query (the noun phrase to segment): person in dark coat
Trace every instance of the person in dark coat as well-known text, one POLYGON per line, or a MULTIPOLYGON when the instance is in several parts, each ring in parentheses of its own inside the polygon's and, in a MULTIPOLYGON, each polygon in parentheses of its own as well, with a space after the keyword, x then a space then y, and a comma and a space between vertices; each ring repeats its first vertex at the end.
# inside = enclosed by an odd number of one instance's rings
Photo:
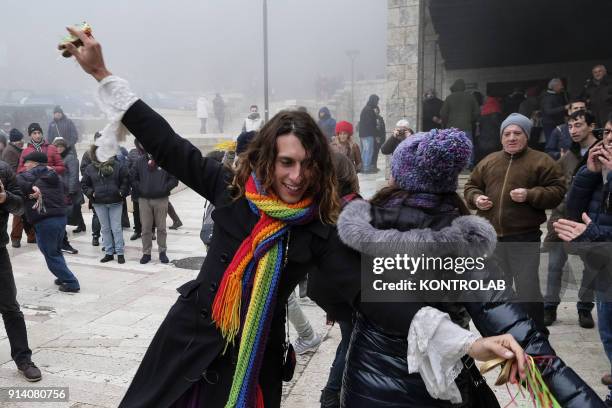
POLYGON ((5 161, 0 161, 0 313, 3 319, 5 331, 9 341, 11 352, 11 356, 21 374, 30 382, 39 381, 42 377, 40 371, 31 360, 32 352, 28 344, 27 331, 24 317, 17 300, 17 292, 9 253, 5 247, 9 242, 7 227, 9 214, 19 216, 23 214, 24 208, 22 193, 17 183, 14 170, 5 161))
POLYGON ((82 191, 92 203, 100 222, 102 236, 104 245, 105 255, 99 262, 105 263, 114 260, 114 254, 117 253, 117 261, 121 264, 125 263, 124 250, 124 242, 121 221, 123 206, 123 200, 129 193, 129 177, 127 165, 114 156, 104 162, 99 162, 95 154, 97 146, 93 145, 90 150, 89 155, 91 162, 86 167, 81 180, 82 191))
MULTIPOLYGON (((511 342, 518 341, 530 356, 555 355, 544 333, 539 332, 519 304, 503 302, 512 299, 512 289, 508 288, 480 295, 471 291, 469 302, 435 303, 429 300, 419 301, 416 292, 411 292, 409 301, 395 303, 370 299, 361 301, 357 306, 357 316, 346 361, 341 398, 343 407, 427 407, 478 406, 466 367, 472 364, 471 359, 463 356, 466 350, 469 356, 485 362, 492 357, 478 355, 479 342, 497 343, 503 340, 497 337, 477 339, 473 333, 458 327, 459 306, 464 306, 482 336, 493 336, 503 332, 511 342), (428 386, 432 375, 445 376, 452 371, 455 381, 444 395, 432 395, 428 386), (455 355, 435 346, 438 335, 446 341, 453 338, 457 351, 455 355), (434 372, 425 377, 428 369, 420 363, 427 359, 421 353, 431 355, 437 362, 434 372), (456 324, 444 329, 442 321, 450 317, 456 324), (426 353, 420 349, 420 344, 428 344, 426 353), (488 303, 496 297, 501 303, 488 303)), ((484 253, 490 256, 496 245, 496 232, 490 224, 479 216, 472 216, 456 192, 459 172, 464 168, 471 154, 471 143, 462 131, 454 129, 417 134, 401 143, 393 155, 391 170, 394 182, 376 194, 370 201, 355 200, 344 208, 338 220, 338 233, 343 242, 368 257, 380 257, 383 246, 398 248, 397 243, 431 242, 441 246, 443 242, 466 243, 455 255, 475 257, 484 253)), ((552 364, 540 364, 545 382, 562 407, 602 407, 602 401, 577 375, 557 357, 552 364)), ((496 279, 501 276, 492 263, 487 265, 485 279, 496 279)), ((421 256, 423 248, 404 246, 408 255, 421 256)), ((512 354, 522 355, 521 347, 509 347, 512 354)), ((442 273, 427 269, 428 278, 442 273)), ((396 296, 382 291, 379 298, 396 296)), ((486 385, 474 392, 483 394, 486 385)), ((384 280, 389 268, 380 276, 384 280)))
POLYGON ((157 243, 159 251, 159 258, 162 263, 168 263, 166 240, 167 233, 166 228, 166 218, 168 211, 168 200, 171 190, 179 184, 177 179, 159 167, 150 155, 146 154, 139 157, 131 169, 130 179, 133 191, 137 191, 139 204, 140 219, 142 223, 142 233, 143 255, 139 263, 146 264, 151 260, 152 240, 152 230, 154 223, 157 230, 157 243))
POLYGON ((318 124, 321 129, 323 133, 328 139, 331 142, 335 134, 336 120, 332 116, 330 111, 328 107, 323 107, 319 110, 318 117, 318 124))
MULTIPOLYGON (((93 213, 91 226, 92 234, 92 246, 99 246, 99 240, 101 232, 101 228, 100 224, 99 219, 92 204, 92 200, 88 200, 88 207, 93 213)), ((92 161, 90 155, 91 149, 87 149, 83 154, 80 164, 80 169, 81 177, 83 177, 86 169, 92 161)), ((99 131, 94 134, 94 142, 102 135, 99 131)))
MULTIPOLYGON (((59 137, 63 138, 68 146, 69 147, 74 147, 79 140, 79 134, 72 120, 67 117, 60 106, 55 106, 53 115, 54 119, 50 122, 46 136, 46 140, 49 144, 53 144, 54 140, 59 137)), ((71 150, 72 154, 76 154, 76 150, 71 150)))
MULTIPOLYGON (((76 153, 72 152, 73 148, 69 148, 63 138, 58 137, 54 140, 53 144, 57 149, 65 165, 65 171, 61 178, 64 188, 66 196, 67 212, 67 225, 77 225, 85 229, 84 221, 81 212, 81 205, 84 201, 79 180, 79 165, 76 153)), ((71 254, 77 254, 79 251, 72 247, 68 238, 67 230, 63 240, 62 247, 62 251, 71 254)))
MULTIPOLYGON (((553 159, 557 160, 571 148, 572 144, 572 140, 567 123, 563 123, 563 124, 556 126, 546 144, 545 152, 550 155, 553 159)), ((586 110, 586 103, 583 99, 577 98, 570 101, 567 113, 568 117, 572 115, 575 112, 582 110, 586 110)))
POLYGON ((481 114, 478 120, 479 126, 479 133, 475 139, 474 146, 475 166, 485 157, 493 152, 501 150, 502 147, 499 136, 499 129, 503 119, 502 109, 499 99, 495 97, 488 96, 484 104, 481 109, 481 114))
POLYGON ((552 78, 548 85, 548 89, 541 99, 542 125, 546 140, 548 142, 552 132, 556 127, 564 123, 565 119, 565 113, 569 107, 567 99, 567 96, 564 91, 564 85, 560 78, 552 78))
MULTIPOLYGON (((284 367, 291 369, 290 358, 284 362, 285 302, 297 283, 311 270, 334 281, 331 286, 343 289, 334 296, 354 305, 361 290, 357 275, 361 262, 355 252, 343 245, 333 227, 339 207, 328 141, 308 114, 300 112, 281 112, 263 127, 240 160, 235 174, 216 161, 202 157, 201 152, 187 140, 179 137, 165 120, 132 93, 127 82, 113 76, 104 65, 100 44, 80 30, 69 28, 70 33, 79 37, 84 45, 79 50, 70 43, 66 47, 86 72, 101 82, 100 91, 121 115, 121 121, 152 155, 158 164, 215 205, 213 238, 199 276, 177 289, 180 295, 156 334, 122 402, 119 407, 191 407, 253 406, 255 402, 268 408, 280 407, 284 367), (303 211, 291 218, 298 223, 291 223, 275 244, 281 255, 274 267, 275 274, 282 270, 276 290, 271 282, 263 285, 273 291, 271 302, 280 306, 264 310, 260 319, 245 318, 245 331, 251 332, 250 325, 258 325, 265 341, 254 345, 252 338, 239 336, 236 342, 228 342, 228 328, 239 328, 243 320, 239 310, 234 324, 229 326, 219 313, 227 311, 228 301, 235 305, 236 298, 226 297, 227 284, 233 282, 242 288, 240 280, 232 280, 235 264, 243 260, 244 249, 259 240, 257 232, 266 220, 260 199, 285 212, 289 207, 303 211), (258 347, 255 354, 240 349, 243 342, 258 347), (234 374, 248 365, 253 369, 244 377, 234 374), (273 191, 274 197, 265 194, 273 191)), ((566 407, 595 407, 596 395, 558 358, 545 368, 543 376, 549 387, 566 407)), ((482 331, 504 330, 524 316, 513 305, 502 305, 501 315, 505 318, 482 331)), ((555 353, 532 331, 528 321, 521 324, 520 339, 539 340, 533 352, 555 353)), ((262 298, 249 284, 244 289, 253 297, 262 298)), ((253 275, 249 271, 245 282, 252 282, 253 275)), ((249 268, 261 282, 257 269, 249 268)), ((490 311, 480 308, 480 313, 488 316, 490 311)))
POLYGON ((137 161, 146 154, 140 143, 135 138, 134 142, 135 148, 130 150, 128 154, 128 168, 130 177, 131 193, 130 194, 133 206, 134 232, 130 238, 131 242, 142 237, 142 229, 139 208, 139 201, 138 203, 139 195, 138 190, 134 188, 133 176, 134 174, 134 168, 137 161))
POLYGON ((439 128, 441 127, 442 121, 440 115, 441 110, 443 105, 443 101, 436 96, 435 90, 431 89, 425 93, 423 103, 423 108, 422 131, 428 131, 432 129, 439 128))
POLYGON ((377 106, 374 110, 376 114, 377 122, 377 127, 376 125, 377 132, 375 138, 375 143, 372 162, 377 169, 378 158, 380 149, 384 144, 386 140, 386 127, 384 119, 380 113, 380 108, 377 106))
POLYGON ((607 120, 608 115, 612 112, 612 81, 608 75, 606 67, 603 65, 596 65, 592 70, 592 77, 587 80, 582 91, 580 96, 587 100, 589 108, 595 115, 597 119, 598 126, 603 127, 607 120))
MULTIPOLYGON (((612 295, 610 291, 610 281, 612 260, 610 256, 610 247, 608 243, 612 242, 612 193, 611 189, 612 183, 612 114, 605 124, 603 141, 597 143, 589 150, 587 163, 578 170, 567 198, 567 219, 560 219, 553 224, 555 231, 562 240, 568 242, 577 242, 581 257, 585 262, 585 266, 595 271, 596 275, 595 285, 597 304, 597 324, 605 352, 612 366, 612 295)), ((602 382, 608 386, 609 392, 606 398, 606 406, 612 406, 612 375, 609 370, 602 378, 602 382)))
POLYGON ((47 155, 42 152, 32 152, 23 158, 25 171, 17 175, 17 181, 25 199, 25 214, 28 221, 35 228, 37 244, 46 261, 47 266, 52 274, 56 276, 55 282, 61 292, 78 292, 80 288, 79 282, 67 265, 62 253, 61 248, 66 226, 66 203, 64 187, 59 175, 54 170, 47 167, 47 155))
POLYGON ((379 101, 379 97, 373 93, 369 98, 365 106, 362 110, 360 115, 359 130, 359 134, 362 150, 362 173, 367 174, 376 173, 378 170, 373 160, 376 141, 377 129, 377 116, 375 109, 378 105, 379 101))
MULTIPOLYGON (((23 151, 24 144, 23 140, 24 136, 18 129, 12 128, 9 133, 9 144, 2 154, 2 160, 11 166, 14 173, 17 173, 20 158, 23 151)), ((27 236, 27 241, 31 243, 35 243, 35 235, 33 227, 28 224, 23 222, 25 218, 23 215, 18 215, 14 214, 13 216, 11 234, 10 233, 12 247, 17 248, 21 247, 21 239, 25 228, 27 236)))
MULTIPOLYGON (((451 94, 445 100, 441 110, 441 116, 443 127, 450 128, 456 128, 464 131, 473 143, 473 127, 480 114, 480 107, 474 96, 466 91, 466 86, 463 79, 457 79, 450 88, 451 94)), ((472 157, 467 166, 471 169, 474 165, 474 157, 472 157)))
POLYGON ((225 103, 221 95, 218 92, 213 100, 213 107, 214 113, 218 123, 218 128, 220 133, 223 133, 225 117, 225 103))

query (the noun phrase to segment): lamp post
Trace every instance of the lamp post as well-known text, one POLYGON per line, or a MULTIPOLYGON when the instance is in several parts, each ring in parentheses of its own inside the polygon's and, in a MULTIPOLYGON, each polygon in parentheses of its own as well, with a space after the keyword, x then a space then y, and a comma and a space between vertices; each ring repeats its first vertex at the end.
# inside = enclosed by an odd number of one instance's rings
POLYGON ((267 18, 268 20, 267 11, 267 0, 263 0, 263 32, 264 54, 264 119, 266 123, 269 119, 269 102, 268 79, 268 35, 267 18))
POLYGON ((347 50, 346 55, 350 58, 351 62, 351 99, 350 103, 351 115, 351 121, 354 125, 354 111, 355 113, 354 104, 354 88, 355 84, 354 73, 355 58, 360 54, 359 50, 347 50))

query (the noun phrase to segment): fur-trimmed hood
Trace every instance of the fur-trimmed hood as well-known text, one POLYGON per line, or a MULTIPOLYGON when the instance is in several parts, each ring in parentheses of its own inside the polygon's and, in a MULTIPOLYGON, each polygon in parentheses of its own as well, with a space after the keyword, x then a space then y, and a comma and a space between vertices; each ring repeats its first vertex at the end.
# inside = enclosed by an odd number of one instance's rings
POLYGON ((495 230, 487 220, 478 216, 460 216, 453 220, 449 226, 436 230, 430 228, 416 229, 401 231, 397 229, 378 229, 372 225, 371 204, 363 200, 357 200, 348 204, 340 214, 337 225, 339 236, 346 245, 362 253, 372 256, 380 256, 395 253, 406 253, 414 255, 420 255, 427 250, 431 250, 431 244, 436 243, 447 248, 451 247, 456 249, 456 256, 488 256, 492 254, 496 246, 497 238, 495 230), (385 244, 383 249, 380 244, 385 244), (380 253, 381 249, 385 254, 380 253))

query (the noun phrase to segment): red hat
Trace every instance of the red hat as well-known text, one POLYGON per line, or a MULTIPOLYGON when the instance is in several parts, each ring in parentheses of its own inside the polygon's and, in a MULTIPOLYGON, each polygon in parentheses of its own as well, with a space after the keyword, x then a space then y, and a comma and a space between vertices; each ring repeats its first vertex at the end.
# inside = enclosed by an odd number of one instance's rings
POLYGON ((353 135, 353 125, 350 123, 346 121, 341 121, 337 123, 335 130, 336 135, 337 135, 342 132, 345 132, 349 134, 349 135, 353 135))

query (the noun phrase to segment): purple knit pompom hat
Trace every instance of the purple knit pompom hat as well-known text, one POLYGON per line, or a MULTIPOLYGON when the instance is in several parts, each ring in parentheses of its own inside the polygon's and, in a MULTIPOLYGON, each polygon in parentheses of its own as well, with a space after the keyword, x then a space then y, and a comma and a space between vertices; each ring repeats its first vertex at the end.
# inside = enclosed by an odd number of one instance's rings
POLYGON ((452 128, 440 130, 434 129, 427 133, 418 133, 405 139, 396 149, 393 155, 391 165, 391 173, 396 184, 404 190, 412 192, 437 193, 454 193, 458 187, 458 173, 467 166, 472 150, 472 143, 463 131, 452 128))

